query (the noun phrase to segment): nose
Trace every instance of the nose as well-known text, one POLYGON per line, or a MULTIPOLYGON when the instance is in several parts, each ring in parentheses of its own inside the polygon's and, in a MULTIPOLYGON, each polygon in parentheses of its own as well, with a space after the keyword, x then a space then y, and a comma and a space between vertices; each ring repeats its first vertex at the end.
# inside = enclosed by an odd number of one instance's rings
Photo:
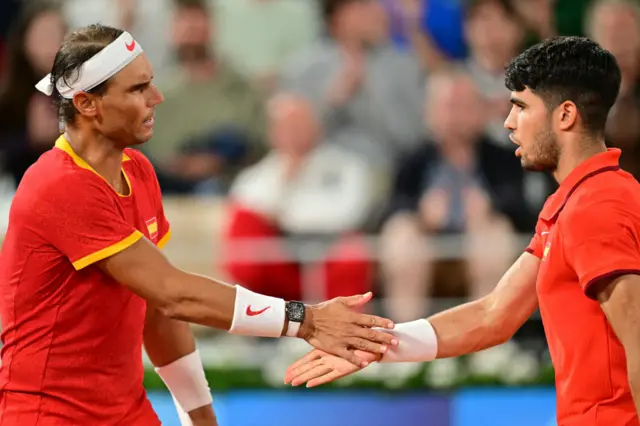
POLYGON ((514 110, 516 109, 512 106, 508 115, 504 123, 504 128, 508 130, 512 131, 516 129, 516 120, 514 110))
POLYGON ((163 102, 164 100, 164 96, 156 86, 152 84, 151 89, 151 95, 149 99, 151 106, 155 106, 163 102))

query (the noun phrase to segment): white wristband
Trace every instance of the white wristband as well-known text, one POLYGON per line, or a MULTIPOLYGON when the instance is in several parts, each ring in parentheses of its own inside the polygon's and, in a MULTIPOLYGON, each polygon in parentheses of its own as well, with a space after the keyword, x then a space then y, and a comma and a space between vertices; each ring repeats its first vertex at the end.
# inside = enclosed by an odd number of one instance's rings
POLYGON ((167 365, 155 368, 155 370, 162 379, 174 398, 185 413, 189 412, 212 403, 212 397, 204 372, 198 351, 197 350, 167 365))
POLYGON ((387 333, 394 335, 398 340, 398 346, 394 347, 390 346, 380 361, 381 363, 400 362, 426 362, 434 360, 437 355, 437 337, 431 324, 425 319, 421 319, 415 321, 398 324, 391 330, 381 330, 387 333))
POLYGON ((261 337, 280 337, 285 324, 285 301, 282 299, 258 294, 244 288, 236 284, 236 296, 234 308, 234 315, 229 333, 236 334, 261 337))

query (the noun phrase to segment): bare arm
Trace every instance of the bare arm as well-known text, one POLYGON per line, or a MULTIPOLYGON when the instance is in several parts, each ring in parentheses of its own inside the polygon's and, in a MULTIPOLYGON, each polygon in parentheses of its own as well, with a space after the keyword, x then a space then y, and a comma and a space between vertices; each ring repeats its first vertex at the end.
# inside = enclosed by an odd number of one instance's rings
POLYGON ((186 272, 174 267, 154 244, 143 238, 128 248, 100 262, 103 271, 152 304, 166 317, 221 329, 229 330, 232 322, 236 289, 232 286, 209 278, 186 272))
MULTIPOLYGON (((105 273, 124 285, 156 307, 163 315, 173 319, 196 323, 220 329, 230 330, 233 322, 236 297, 236 287, 213 279, 183 271, 173 266, 154 244, 143 238, 127 248, 97 263, 105 273)), ((357 365, 362 365, 362 361, 355 356, 350 348, 355 347, 373 352, 384 353, 387 345, 397 344, 395 338, 389 334, 374 330, 373 327, 392 328, 394 323, 386 319, 370 315, 356 313, 352 309, 367 302, 371 299, 369 295, 344 298, 337 298, 327 302, 307 307, 307 313, 297 335, 312 345, 344 357, 357 365)), ((280 336, 284 335, 288 326, 285 320, 280 336)), ((237 315, 245 315, 241 311, 237 315)))
MULTIPOLYGON (((503 276, 492 293, 484 298, 447 310, 428 319, 430 326, 434 329, 437 340, 437 357, 442 358, 458 356, 482 350, 507 341, 533 312, 538 307, 535 287, 540 260, 526 251, 520 257, 503 276)), ((319 386, 358 371, 358 367, 340 358, 315 349, 288 367, 285 377, 285 382, 297 386, 306 382, 308 387, 319 386)), ((381 355, 356 351, 361 358, 371 361, 380 360, 381 355)), ((404 336, 400 337, 401 343, 406 340, 405 344, 413 345, 416 337, 405 332, 404 336)), ((416 331, 422 336, 426 331, 423 325, 416 331)), ((412 323, 399 324, 398 331, 404 325, 411 325, 412 323)), ((395 351, 390 351, 387 356, 393 355, 395 351)), ((402 351, 402 345, 397 350, 402 351)))
POLYGON ((434 315, 428 319, 435 330, 438 341, 438 347, 437 358, 453 357, 479 351, 506 342, 532 314, 537 307, 536 282, 540 259, 525 251, 501 278, 496 287, 488 296, 459 306, 434 315))
MULTIPOLYGON (((144 332, 144 343, 145 349, 153 365, 157 367, 161 367, 170 364, 179 359, 194 352, 196 349, 194 338, 188 323, 166 317, 159 310, 148 304, 144 332)), ((216 420, 212 405, 206 405, 188 413, 194 425, 216 425, 216 420)))
POLYGON ((600 290, 597 294, 597 298, 616 335, 622 344, 625 350, 629 383, 637 411, 640 413, 640 275, 624 275, 600 284, 600 290))

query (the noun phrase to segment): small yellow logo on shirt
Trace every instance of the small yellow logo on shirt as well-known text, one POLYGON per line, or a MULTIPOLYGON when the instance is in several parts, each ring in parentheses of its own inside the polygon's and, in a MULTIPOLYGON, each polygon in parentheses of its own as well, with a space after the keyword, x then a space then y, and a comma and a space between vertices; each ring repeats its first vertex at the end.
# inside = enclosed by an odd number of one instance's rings
POLYGON ((544 249, 543 254, 542 260, 544 261, 547 260, 548 255, 550 250, 551 244, 551 242, 547 242, 544 249))
POLYGON ((156 217, 154 217, 146 221, 147 231, 148 229, 148 234, 150 239, 155 239, 158 235, 158 226, 156 217))

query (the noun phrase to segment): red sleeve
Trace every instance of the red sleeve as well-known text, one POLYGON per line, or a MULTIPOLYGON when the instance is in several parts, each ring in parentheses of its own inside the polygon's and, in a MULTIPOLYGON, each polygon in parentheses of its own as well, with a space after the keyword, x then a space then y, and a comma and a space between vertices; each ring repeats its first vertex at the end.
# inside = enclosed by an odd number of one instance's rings
POLYGON ((586 295, 594 299, 593 285, 601 280, 627 274, 640 274, 640 256, 638 230, 640 224, 635 216, 625 212, 625 206, 613 202, 609 202, 603 205, 591 206, 591 208, 583 208, 580 212, 575 214, 572 221, 567 221, 563 233, 565 255, 570 265, 578 276, 580 284, 586 295))
POLYGON ((96 179, 89 179, 82 175, 83 179, 71 179, 67 182, 58 182, 48 186, 47 190, 39 194, 38 199, 34 200, 29 220, 34 224, 36 232, 68 258, 77 271, 119 252, 136 242, 144 236, 125 220, 114 199, 117 195, 106 184, 96 179))
POLYGON ((530 253, 539 258, 542 259, 543 255, 543 250, 541 238, 542 227, 539 221, 536 227, 535 233, 525 251, 530 253))
POLYGON ((127 149, 125 152, 126 155, 138 163, 143 170, 148 183, 148 187, 152 196, 155 201, 156 211, 156 216, 158 231, 158 241, 157 246, 160 248, 164 247, 171 237, 171 233, 170 224, 165 215, 163 206, 161 189, 153 166, 146 156, 138 150, 132 149, 127 149))

